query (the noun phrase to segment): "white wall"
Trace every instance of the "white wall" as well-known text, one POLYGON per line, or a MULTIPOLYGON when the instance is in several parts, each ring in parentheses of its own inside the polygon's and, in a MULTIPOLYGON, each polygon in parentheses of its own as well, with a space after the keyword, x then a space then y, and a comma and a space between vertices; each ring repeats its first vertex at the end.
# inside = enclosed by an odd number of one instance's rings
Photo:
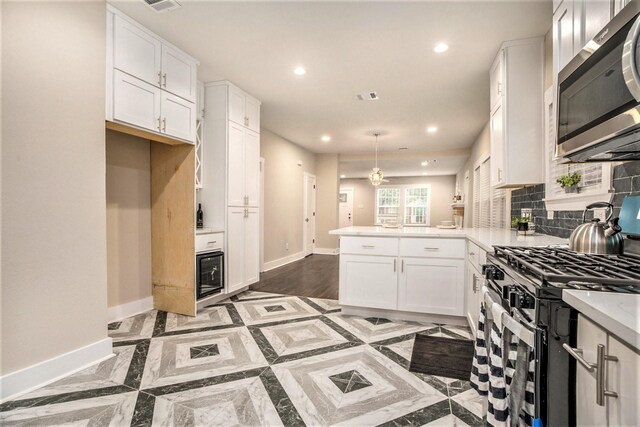
POLYGON ((113 131, 106 131, 106 184, 107 216, 107 279, 108 287, 107 306, 112 307, 152 297, 151 252, 151 210, 150 167, 150 141, 133 136, 113 131))
POLYGON ((0 374, 5 375, 107 338, 107 303, 105 185, 105 2, 2 2, 2 8, 2 221, 1 225, 2 293, 2 363, 0 374))
POLYGON ((339 180, 339 163, 337 154, 316 154, 316 160, 317 182, 317 203, 316 210, 317 216, 316 231, 316 247, 324 249, 336 249, 339 247, 338 238, 339 237, 327 234, 330 230, 338 228, 338 202, 339 180))
POLYGON ((315 154, 265 129, 261 129, 261 156, 265 159, 264 180, 264 262, 274 261, 303 251, 303 190, 304 186, 303 176, 304 172, 315 174, 315 154), (298 166, 298 161, 302 161, 302 166, 298 166), (289 250, 285 249, 288 243, 289 250))

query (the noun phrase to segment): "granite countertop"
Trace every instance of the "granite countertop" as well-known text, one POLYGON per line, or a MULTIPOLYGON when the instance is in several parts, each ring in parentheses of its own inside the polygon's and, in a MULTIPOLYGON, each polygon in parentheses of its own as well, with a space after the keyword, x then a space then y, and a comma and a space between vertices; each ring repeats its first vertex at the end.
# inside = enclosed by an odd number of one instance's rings
POLYGON ((329 234, 344 236, 366 236, 389 237, 414 237, 437 238, 466 238, 474 242, 487 251, 493 251, 493 245, 506 246, 533 246, 564 245, 568 244, 568 240, 552 236, 537 234, 526 236, 519 236, 515 230, 494 228, 487 229, 483 228, 453 229, 442 229, 435 227, 418 227, 386 228, 379 226, 362 226, 360 227, 348 227, 329 231, 329 234))
POLYGON ((621 293, 573 290, 564 290, 562 298, 565 302, 587 317, 637 350, 640 350, 640 295, 621 293))

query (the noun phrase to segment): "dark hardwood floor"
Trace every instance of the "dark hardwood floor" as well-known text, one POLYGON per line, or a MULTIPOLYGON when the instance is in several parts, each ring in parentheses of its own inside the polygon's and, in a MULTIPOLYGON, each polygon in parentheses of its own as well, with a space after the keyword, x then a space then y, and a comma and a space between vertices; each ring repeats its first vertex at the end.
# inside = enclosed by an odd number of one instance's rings
POLYGON ((312 255, 303 259, 269 271, 261 274, 259 282, 250 286, 252 290, 298 296, 333 299, 338 299, 338 276, 339 256, 331 255, 312 255))

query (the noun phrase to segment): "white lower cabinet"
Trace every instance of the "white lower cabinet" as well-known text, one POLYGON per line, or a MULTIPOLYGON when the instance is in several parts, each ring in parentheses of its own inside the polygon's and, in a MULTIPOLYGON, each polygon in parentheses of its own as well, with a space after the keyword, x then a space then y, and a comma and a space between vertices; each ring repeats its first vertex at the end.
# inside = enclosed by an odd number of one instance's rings
POLYGON ((257 282, 259 278, 259 208, 237 208, 233 207, 228 209, 227 222, 227 253, 225 253, 227 269, 227 291, 231 292, 257 282))
POLYGON ((386 238, 361 236, 342 236, 340 244, 340 259, 339 296, 341 305, 443 315, 464 316, 464 297, 465 255, 464 240, 456 239, 386 238))
POLYGON ((465 297, 466 315, 469 322, 475 335, 478 323, 480 306, 481 302, 480 291, 484 279, 480 273, 470 261, 467 265, 467 272, 465 288, 465 297))
POLYGON ((464 314, 464 260, 435 258, 424 258, 402 257, 400 261, 400 274, 398 290, 398 310, 460 316, 464 314))
POLYGON ((578 318, 578 330, 577 347, 581 353, 581 357, 594 368, 591 372, 579 363, 576 363, 576 398, 577 406, 576 410, 577 426, 640 426, 640 411, 638 407, 638 397, 640 390, 640 353, 580 314, 578 318), (605 396, 602 405, 597 404, 597 394, 605 392, 616 393, 616 396, 605 396), (597 377, 600 369, 605 370, 602 388, 598 389, 597 377), (599 345, 603 346, 605 357, 598 366, 597 354, 599 345))
POLYGON ((378 256, 341 254, 339 280, 340 285, 339 296, 341 304, 386 309, 396 309, 397 303, 397 256, 378 256))

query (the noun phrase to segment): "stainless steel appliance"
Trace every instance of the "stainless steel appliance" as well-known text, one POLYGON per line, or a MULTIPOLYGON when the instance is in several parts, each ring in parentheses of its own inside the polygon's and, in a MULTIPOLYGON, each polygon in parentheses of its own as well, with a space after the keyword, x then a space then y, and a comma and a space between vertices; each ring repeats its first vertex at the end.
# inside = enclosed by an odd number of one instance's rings
POLYGON ((502 297, 501 303, 511 316, 535 334, 535 416, 541 418, 544 426, 564 426, 576 424, 575 361, 562 345, 572 348, 577 345, 577 312, 562 301, 562 290, 575 289, 640 294, 640 255, 609 255, 581 254, 562 247, 506 247, 496 246, 493 254, 488 254, 487 263, 483 268, 488 287, 502 297))
POLYGON ((224 255, 222 251, 215 251, 217 252, 201 253, 196 255, 196 272, 197 276, 196 285, 196 300, 221 292, 224 287, 224 255))
POLYGON ((558 75, 557 104, 557 137, 556 156, 578 162, 640 159, 640 75, 638 69, 640 62, 640 0, 632 0, 606 27, 602 29, 558 75))
POLYGON ((606 202, 597 202, 587 206, 583 214, 583 224, 579 225, 572 233, 569 240, 569 249, 582 253, 601 254, 619 254, 623 253, 623 238, 621 233, 622 227, 618 224, 619 218, 612 218, 613 212, 613 204, 606 202), (607 217, 603 223, 599 218, 595 218, 586 223, 586 215, 588 211, 596 208, 606 208, 608 212, 607 217))

